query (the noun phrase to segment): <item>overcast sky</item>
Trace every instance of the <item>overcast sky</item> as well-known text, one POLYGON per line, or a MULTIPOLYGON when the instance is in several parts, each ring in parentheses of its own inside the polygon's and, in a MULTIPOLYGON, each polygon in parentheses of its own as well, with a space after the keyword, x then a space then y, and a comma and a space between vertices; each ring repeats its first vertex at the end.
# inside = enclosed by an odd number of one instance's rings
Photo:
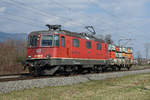
MULTIPOLYGON (((38 30, 42 30, 47 29, 44 24, 59 24, 63 25, 63 28, 66 29, 73 31, 81 32, 85 32, 84 26, 89 25, 90 25, 94 26, 96 31, 98 35, 102 35, 111 34, 116 43, 121 38, 127 38, 136 39, 133 41, 128 43, 127 45, 129 46, 133 46, 136 53, 139 49, 145 56, 144 49, 144 44, 146 43, 150 43, 150 26, 150 0, 0 0, 0 31, 6 32, 21 33, 28 33, 32 31, 38 30)), ((120 43, 125 44, 125 40, 120 43)))

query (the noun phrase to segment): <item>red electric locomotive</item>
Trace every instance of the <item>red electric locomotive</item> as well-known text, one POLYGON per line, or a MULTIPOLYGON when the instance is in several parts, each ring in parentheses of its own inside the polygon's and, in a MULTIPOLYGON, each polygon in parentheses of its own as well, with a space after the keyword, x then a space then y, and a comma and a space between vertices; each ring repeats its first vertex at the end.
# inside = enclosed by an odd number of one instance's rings
POLYGON ((65 30, 61 30, 61 25, 47 25, 50 29, 46 31, 39 31, 31 32, 28 37, 28 44, 27 51, 26 64, 25 64, 31 74, 35 76, 43 74, 47 74, 52 75, 56 73, 69 73, 67 74, 74 73, 78 73, 82 72, 89 71, 99 72, 107 68, 110 64, 110 53, 108 50, 108 44, 101 40, 91 35, 84 33, 80 33, 70 32, 65 30))

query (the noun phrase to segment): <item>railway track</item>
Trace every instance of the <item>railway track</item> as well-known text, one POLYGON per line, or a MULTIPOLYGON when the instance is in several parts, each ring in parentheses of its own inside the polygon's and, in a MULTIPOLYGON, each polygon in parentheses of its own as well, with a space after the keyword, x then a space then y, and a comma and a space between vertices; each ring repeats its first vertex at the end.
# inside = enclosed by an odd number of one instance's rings
POLYGON ((6 75, 0 75, 0 82, 16 81, 23 80, 27 80, 38 79, 47 78, 60 77, 64 77, 77 76, 81 75, 96 74, 102 74, 111 73, 122 72, 129 71, 127 72, 134 71, 148 69, 150 69, 150 66, 149 68, 147 67, 148 68, 136 69, 132 69, 128 71, 129 70, 123 69, 119 71, 110 71, 98 73, 87 73, 81 74, 67 75, 68 76, 62 75, 55 75, 49 76, 47 75, 43 76, 45 75, 38 77, 34 77, 29 75, 31 74, 28 73, 20 74, 6 75))
POLYGON ((0 75, 0 79, 12 78, 16 78, 20 77, 29 76, 29 73, 24 73, 20 74, 12 74, 4 75, 0 75))
POLYGON ((9 93, 7 92, 22 90, 27 89, 38 88, 42 88, 48 86, 58 86, 71 85, 75 84, 82 83, 95 80, 102 80, 110 78, 122 77, 123 76, 134 75, 139 74, 150 73, 150 68, 145 68, 147 69, 138 69, 129 71, 125 70, 112 72, 96 73, 81 75, 72 75, 65 77, 67 76, 48 76, 34 77, 28 76, 16 78, 12 78, 0 79, 0 93, 9 93))

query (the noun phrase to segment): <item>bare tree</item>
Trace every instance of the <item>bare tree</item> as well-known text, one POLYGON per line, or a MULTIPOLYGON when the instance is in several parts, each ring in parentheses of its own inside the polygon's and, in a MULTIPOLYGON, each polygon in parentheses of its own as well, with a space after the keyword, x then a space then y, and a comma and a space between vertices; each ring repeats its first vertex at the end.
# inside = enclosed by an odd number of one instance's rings
POLYGON ((148 60, 149 55, 150 43, 145 43, 144 47, 145 47, 146 60, 148 60))
POLYGON ((0 43, 0 74, 14 74, 19 73, 21 72, 23 67, 22 68, 21 63, 25 58, 26 53, 24 52, 26 52, 25 49, 25 45, 24 41, 17 41, 13 40, 10 40, 6 41, 2 43, 0 43))
POLYGON ((137 51, 136 55, 137 55, 138 66, 139 65, 143 64, 142 63, 142 56, 140 52, 141 51, 137 51))

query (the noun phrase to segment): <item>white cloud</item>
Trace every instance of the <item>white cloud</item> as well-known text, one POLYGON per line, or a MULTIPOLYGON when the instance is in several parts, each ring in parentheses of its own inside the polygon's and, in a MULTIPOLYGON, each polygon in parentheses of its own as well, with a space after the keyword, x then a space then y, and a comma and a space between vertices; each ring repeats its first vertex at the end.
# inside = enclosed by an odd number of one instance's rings
MULTIPOLYGON (((33 10, 23 8, 11 5, 7 5, 8 10, 17 16, 22 15, 29 18, 33 19, 32 23, 41 26, 44 24, 60 24, 62 25, 73 29, 73 31, 78 31, 82 32, 85 25, 92 25, 95 27, 98 34, 112 34, 113 38, 117 39, 121 37, 118 36, 126 35, 128 33, 132 33, 134 34, 130 37, 136 38, 141 36, 142 33, 148 34, 149 30, 148 26, 150 26, 150 19, 148 18, 144 18, 147 14, 145 6, 149 0, 26 0, 22 1, 18 0, 14 0, 16 1, 23 2, 26 7, 27 8, 33 7, 38 12, 34 12, 33 10), (42 15, 38 13, 39 12, 43 13, 42 14, 42 15)), ((40 30, 37 26, 37 28, 32 28, 32 26, 19 23, 19 25, 8 21, 4 21, 8 19, 4 19, 3 23, 0 28, 0 30, 1 30, 5 29, 8 24, 10 28, 8 29, 11 33, 11 31, 16 32, 26 32, 30 31, 35 30, 35 29, 40 30)), ((6 9, 6 7, 0 7, 0 12, 4 12, 6 9)), ((29 22, 31 21, 24 20, 20 20, 25 22, 29 22)), ((0 4, 0 6, 5 6, 3 5, 0 4)), ((21 18, 16 18, 17 20, 21 18)), ((10 15, 5 15, 8 16, 10 15)))
POLYGON ((6 9, 6 7, 0 7, 0 13, 3 13, 6 9))
MULTIPOLYGON (((145 4, 147 0, 60 0, 38 0, 34 1, 28 0, 24 0, 26 1, 19 1, 26 5, 26 8, 31 7, 38 8, 34 10, 36 10, 43 13, 47 13, 42 15, 47 15, 49 16, 43 16, 40 14, 31 10, 27 9, 23 9, 18 7, 17 11, 11 13, 15 13, 17 15, 24 15, 25 17, 29 17, 35 20, 32 21, 39 24, 37 25, 41 25, 41 23, 48 24, 60 24, 65 25, 68 27, 74 27, 74 31, 75 30, 81 27, 84 27, 84 25, 94 25, 99 32, 100 35, 101 30, 107 31, 103 33, 116 33, 121 34, 119 32, 130 30, 132 26, 139 26, 139 24, 141 24, 140 20, 135 20, 137 19, 132 20, 134 16, 135 17, 138 17, 138 15, 144 15, 144 4, 145 4), (106 12, 102 10, 91 14, 89 10, 92 12, 92 9, 88 9, 88 7, 95 6, 97 5, 98 10, 102 8, 109 12, 105 13, 106 12), (110 13, 111 13, 119 17, 116 17, 118 18, 112 17, 110 13), (123 18, 126 14, 130 19, 123 18), (132 22, 137 23, 137 25, 132 23, 132 22), (70 10, 66 9, 70 7, 70 10), (125 29, 124 28, 124 27, 129 27, 125 29)), ((22 31, 27 31, 25 30, 22 29, 22 31)), ((21 29, 19 26, 18 29, 21 29)), ((18 1, 20 0, 15 0, 18 1)))
POLYGON ((59 24, 60 22, 60 18, 58 17, 53 17, 49 18, 45 18, 44 20, 44 23, 46 23, 49 24, 47 23, 52 24, 59 24))
POLYGON ((99 3, 99 5, 100 7, 105 9, 115 14, 115 15, 119 15, 131 17, 133 16, 134 17, 141 16, 143 16, 141 15, 146 13, 145 10, 145 4, 150 0, 101 0, 99 3))
MULTIPOLYGON (((22 2, 25 6, 25 8, 19 7, 12 4, 12 5, 6 3, 4 4, 0 3, 0 13, 1 13, 6 11, 6 7, 7 7, 7 11, 17 16, 16 17, 12 17, 8 14, 4 13, 6 17, 7 16, 9 16, 9 18, 15 18, 16 20, 20 20, 19 22, 15 21, 8 20, 3 17, 0 16, 1 22, 0 26, 0 31, 13 32, 24 32, 22 33, 38 30, 48 29, 43 25, 48 24, 59 24, 63 25, 63 28, 73 31, 81 32, 85 31, 84 28, 85 25, 93 25, 98 35, 102 34, 103 35, 107 34, 111 34, 116 43, 121 37, 127 37, 136 39, 136 42, 134 44, 135 49, 139 50, 139 48, 142 48, 142 44, 146 42, 150 42, 149 38, 149 33, 150 19, 147 13, 149 13, 149 9, 147 9, 145 5, 146 5, 149 0, 24 0, 22 1, 18 0, 14 0, 20 2, 22 2), (31 22, 36 26, 41 26, 41 28, 39 27, 33 27, 33 25, 30 25, 21 23, 21 22, 25 22, 31 24, 31 22), (28 19, 18 18, 20 15, 26 17, 24 18, 28 18, 32 19, 32 21, 26 20, 28 19), (27 8, 33 7, 34 11, 30 9, 27 8)), ((10 1, 12 0, 7 0, 10 1)))

